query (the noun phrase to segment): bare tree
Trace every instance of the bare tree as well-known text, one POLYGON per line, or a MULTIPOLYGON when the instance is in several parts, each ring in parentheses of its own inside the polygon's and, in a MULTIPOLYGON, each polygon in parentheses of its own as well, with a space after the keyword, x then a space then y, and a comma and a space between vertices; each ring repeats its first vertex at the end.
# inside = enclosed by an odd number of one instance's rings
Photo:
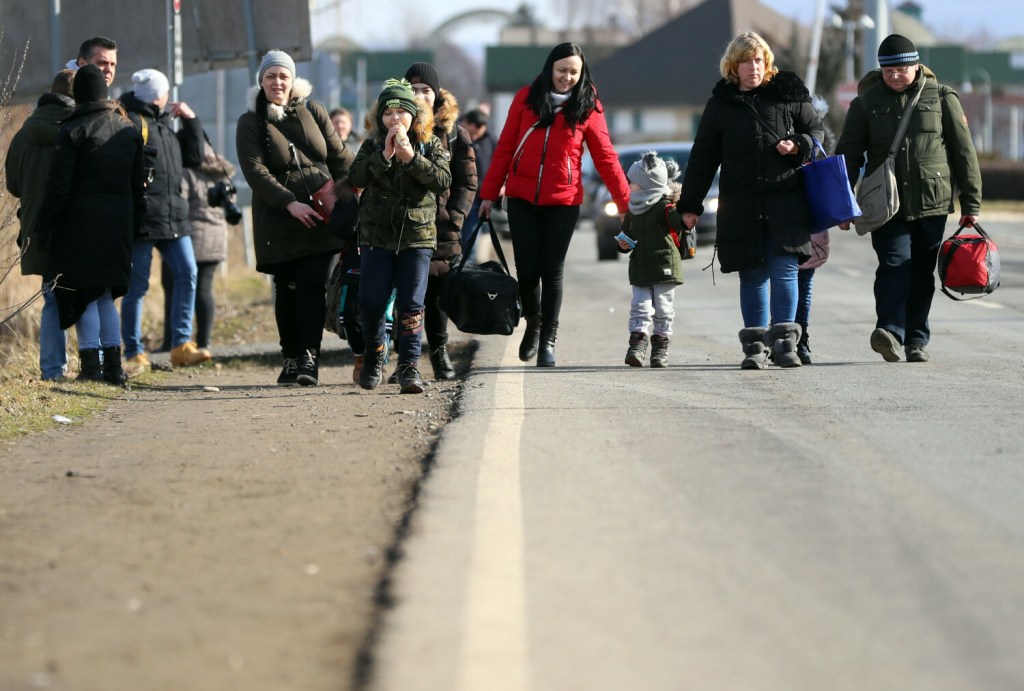
POLYGON ((5 165, 9 143, 16 130, 20 126, 24 109, 13 106, 11 102, 23 70, 28 52, 28 42, 10 52, 5 49, 5 33, 0 25, 0 95, 0 296, 4 297, 0 302, 0 327, 5 326, 41 296, 41 290, 26 299, 19 299, 16 304, 8 305, 10 291, 3 289, 10 284, 9 278, 20 263, 22 251, 17 242, 19 223, 17 217, 18 204, 6 191, 6 174, 5 165))

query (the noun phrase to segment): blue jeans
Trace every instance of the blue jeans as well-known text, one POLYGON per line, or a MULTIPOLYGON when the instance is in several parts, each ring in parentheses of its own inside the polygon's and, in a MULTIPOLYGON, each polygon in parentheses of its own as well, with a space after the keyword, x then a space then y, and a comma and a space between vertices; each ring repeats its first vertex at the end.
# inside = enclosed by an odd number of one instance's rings
POLYGON ((190 238, 185 236, 174 239, 136 242, 132 249, 132 273, 128 292, 122 300, 122 334, 126 360, 144 351, 142 340, 142 302, 148 290, 152 259, 152 251, 155 246, 171 268, 174 278, 174 289, 171 307, 171 346, 176 347, 191 340, 197 278, 197 267, 190 238))
POLYGON ((39 359, 42 380, 54 380, 60 378, 66 373, 67 361, 67 349, 66 332, 60 328, 59 315, 56 298, 51 290, 47 288, 47 282, 43 280, 43 303, 39 335, 40 354, 39 359))
POLYGON ((361 253, 359 300, 360 321, 368 352, 374 351, 385 342, 386 311, 393 287, 397 291, 395 307, 397 313, 398 345, 398 364, 417 365, 421 352, 421 341, 424 324, 425 297, 428 279, 428 272, 432 249, 407 249, 396 253, 382 249, 363 247, 361 253))
POLYGON ((795 320, 798 292, 798 256, 789 253, 776 254, 769 234, 765 233, 765 264, 755 269, 740 271, 740 296, 741 310, 745 327, 766 327, 772 324, 791 322, 795 320))
POLYGON ((121 346, 120 319, 109 288, 105 294, 88 305, 76 324, 80 350, 121 346))
POLYGON ((930 339, 929 314, 935 290, 934 276, 937 258, 946 222, 946 216, 935 216, 911 221, 894 218, 871 234, 872 245, 878 259, 874 285, 874 294, 877 319, 876 327, 892 332, 903 345, 927 345, 930 339))
POLYGON ((798 298, 795 321, 801 325, 805 330, 809 323, 809 318, 811 309, 814 277, 816 269, 799 269, 798 274, 798 298))

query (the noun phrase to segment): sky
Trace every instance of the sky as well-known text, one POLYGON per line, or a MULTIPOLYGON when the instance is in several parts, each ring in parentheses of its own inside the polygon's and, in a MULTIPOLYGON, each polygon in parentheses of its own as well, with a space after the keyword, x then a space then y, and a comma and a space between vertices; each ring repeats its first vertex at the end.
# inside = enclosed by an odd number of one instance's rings
MULTIPOLYGON (((447 18, 464 11, 481 8, 512 9, 520 4, 522 0, 443 0, 434 4, 417 0, 389 0, 385 16, 375 3, 364 0, 312 0, 313 44, 340 31, 373 48, 395 44, 394 36, 409 32, 426 33, 447 18)), ((942 36, 972 38, 985 29, 995 40, 1016 35, 1024 36, 1024 11, 1019 0, 914 0, 924 7, 923 20, 934 32, 942 36)), ((786 16, 796 17, 809 25, 814 19, 816 0, 761 0, 786 16)), ((534 7, 541 20, 550 27, 557 28, 566 24, 560 9, 566 6, 565 0, 524 0, 534 7)), ((475 43, 493 43, 497 38, 498 23, 482 22, 474 27, 465 27, 456 34, 455 39, 475 43)), ((845 0, 827 0, 826 9, 833 4, 842 4, 845 0)))

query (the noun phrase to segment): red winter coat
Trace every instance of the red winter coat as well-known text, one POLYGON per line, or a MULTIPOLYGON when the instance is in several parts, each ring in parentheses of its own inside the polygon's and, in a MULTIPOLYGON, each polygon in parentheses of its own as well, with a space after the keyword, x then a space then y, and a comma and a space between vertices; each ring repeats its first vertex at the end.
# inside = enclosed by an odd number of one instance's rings
POLYGON ((479 196, 485 200, 497 201, 502 184, 506 186, 505 196, 544 206, 579 206, 582 202, 584 193, 580 172, 583 143, 587 145, 598 172, 608 188, 620 212, 625 213, 628 208, 629 192, 628 183, 610 139, 600 101, 588 118, 574 130, 568 125, 562 112, 556 114, 549 133, 543 128, 533 128, 517 156, 516 151, 528 129, 538 121, 538 116, 527 104, 528 87, 524 87, 515 95, 479 196))

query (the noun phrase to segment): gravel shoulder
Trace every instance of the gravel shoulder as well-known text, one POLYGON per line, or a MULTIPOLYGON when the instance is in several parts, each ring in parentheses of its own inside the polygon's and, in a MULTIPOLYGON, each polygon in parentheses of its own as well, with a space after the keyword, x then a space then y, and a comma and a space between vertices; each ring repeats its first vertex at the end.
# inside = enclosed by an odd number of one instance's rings
MULTIPOLYGON (((325 351, 319 388, 276 388, 277 361, 250 348, 235 365, 177 370, 155 385, 127 391, 104 413, 85 423, 23 437, 0 449, 0 689, 233 689, 337 689, 351 686, 359 651, 376 619, 375 590, 388 569, 388 557, 424 472, 429 468, 438 433, 456 409, 463 382, 432 383, 424 396, 399 395, 394 385, 366 393, 351 382, 351 357, 339 351, 325 351)), ((470 341, 450 345, 458 371, 465 373, 473 352, 470 341)))

